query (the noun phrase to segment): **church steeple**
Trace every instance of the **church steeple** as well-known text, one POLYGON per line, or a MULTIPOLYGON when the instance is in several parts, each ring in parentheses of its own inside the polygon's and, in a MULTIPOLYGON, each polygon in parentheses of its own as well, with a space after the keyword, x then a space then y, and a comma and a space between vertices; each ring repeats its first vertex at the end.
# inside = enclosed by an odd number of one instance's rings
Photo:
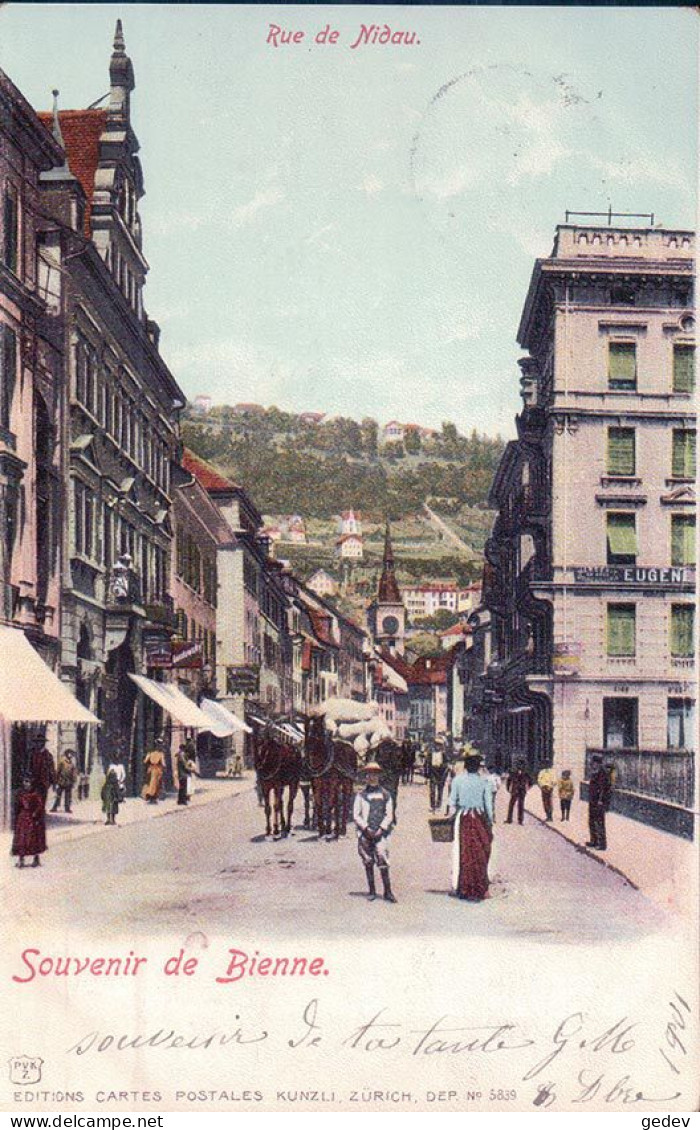
POLYGON ((379 603, 401 603, 401 596, 395 574, 395 568, 393 550, 391 539, 389 520, 387 519, 386 524, 384 553, 382 574, 380 578, 377 598, 379 603))

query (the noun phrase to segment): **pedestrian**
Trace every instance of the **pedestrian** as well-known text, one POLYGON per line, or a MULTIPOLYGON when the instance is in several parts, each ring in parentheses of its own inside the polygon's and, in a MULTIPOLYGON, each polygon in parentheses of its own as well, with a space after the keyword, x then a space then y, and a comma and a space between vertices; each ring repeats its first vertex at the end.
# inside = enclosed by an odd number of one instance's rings
POLYGON ((610 805, 612 789, 610 771, 604 767, 602 757, 595 753, 591 759, 591 774, 589 782, 589 832, 590 838, 586 846, 602 851, 607 849, 605 817, 610 805))
POLYGON ((518 823, 522 826, 524 817, 524 802, 527 792, 532 785, 532 781, 525 767, 525 761, 520 759, 508 776, 506 784, 510 797, 506 824, 512 824, 514 810, 517 804, 517 813, 518 823))
POLYGON ((187 755, 186 745, 183 744, 179 746, 177 761, 178 795, 177 804, 181 806, 187 805, 189 797, 188 794, 188 788, 191 771, 189 767, 190 761, 187 755))
POLYGON ((381 766, 372 760, 365 767, 367 782, 363 790, 357 794, 354 802, 353 817, 358 833, 358 853, 364 865, 368 887, 368 900, 373 901, 376 897, 374 867, 378 867, 382 879, 384 900, 393 903, 397 901, 391 889, 389 869, 389 840, 394 823, 394 807, 390 792, 379 784, 381 766))
POLYGON ((200 775, 199 766, 195 744, 191 739, 187 739, 184 745, 188 772, 186 794, 188 804, 195 792, 195 778, 200 775))
POLYGON ((146 755, 143 762, 146 767, 147 780, 142 791, 143 796, 147 803, 156 804, 159 799, 165 767, 165 758, 162 739, 156 739, 155 748, 146 755))
POLYGON ((479 770, 481 759, 479 755, 469 754, 464 759, 465 772, 455 777, 450 788, 449 806, 455 813, 452 880, 453 892, 456 897, 472 901, 481 901, 488 897, 489 880, 488 869, 492 843, 493 805, 493 790, 490 777, 480 775, 479 770))
POLYGON ((488 779, 490 780, 492 789, 493 813, 492 823, 496 823, 495 807, 496 797, 502 783, 501 776, 497 769, 492 766, 487 771, 488 779))
POLYGON ((561 810, 561 821, 569 821, 572 801, 574 794, 574 784, 571 778, 571 770, 565 769, 562 772, 557 786, 561 810))
POLYGON ((119 810, 120 794, 120 788, 117 774, 114 768, 110 766, 107 771, 105 781, 101 790, 102 808, 106 816, 105 825, 116 825, 116 816, 119 810))
POLYGON ((39 856, 47 850, 45 814, 45 801, 30 775, 25 775, 21 788, 17 793, 15 805, 15 823, 11 854, 18 857, 16 866, 23 869, 25 857, 30 855, 34 857, 32 867, 40 867, 39 856))
POLYGON ((64 797, 64 809, 66 813, 71 813, 72 794, 78 775, 75 759, 75 751, 67 748, 59 759, 56 777, 55 798, 51 811, 56 812, 59 808, 61 797, 64 797))
POLYGON ((553 818, 553 794, 556 782, 556 777, 551 767, 544 767, 540 771, 536 780, 541 792, 543 807, 547 821, 551 822, 553 818))
POLYGON ((41 797, 45 809, 49 790, 56 782, 56 770, 53 757, 46 747, 44 738, 36 737, 32 744, 32 751, 30 756, 29 773, 36 790, 41 797))
POLYGON ((107 772, 113 771, 116 777, 118 788, 118 799, 121 804, 126 798, 126 768, 122 761, 115 758, 108 766, 107 772))
POLYGON ((442 748, 438 746, 429 751, 427 760, 430 794, 430 806, 432 812, 441 809, 445 785, 450 770, 442 748))

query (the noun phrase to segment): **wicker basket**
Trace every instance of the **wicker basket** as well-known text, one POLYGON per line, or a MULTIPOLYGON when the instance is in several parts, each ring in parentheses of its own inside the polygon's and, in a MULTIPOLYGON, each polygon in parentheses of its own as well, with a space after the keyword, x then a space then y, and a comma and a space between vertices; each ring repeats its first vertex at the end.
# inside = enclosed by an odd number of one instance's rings
POLYGON ((429 817, 429 825, 433 842, 444 843, 453 842, 454 838, 454 829, 455 821, 453 816, 442 816, 438 817, 429 817))

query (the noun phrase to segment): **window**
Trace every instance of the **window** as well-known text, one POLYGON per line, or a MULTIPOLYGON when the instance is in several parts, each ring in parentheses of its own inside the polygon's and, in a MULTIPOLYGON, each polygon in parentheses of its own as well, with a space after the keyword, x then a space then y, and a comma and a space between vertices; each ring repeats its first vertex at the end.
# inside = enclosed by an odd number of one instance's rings
POLYGON ((612 657, 634 657, 636 652, 636 606, 632 604, 609 604, 607 608, 607 656, 612 657))
POLYGON ((18 266, 19 232, 18 218, 19 216, 17 192, 13 185, 9 185, 5 188, 3 210, 3 263, 16 275, 18 266))
POLYGON ((690 393, 694 391, 695 383, 695 346, 688 344, 676 344, 673 348, 673 392, 690 393))
POLYGON ((693 699, 675 698, 668 698, 667 730, 667 746, 669 750, 693 750, 695 746, 695 703, 693 699))
POLYGON ((672 447, 672 478, 695 479, 696 471, 696 429, 674 429, 672 447))
POLYGON ((605 749, 636 749, 638 744, 638 700, 634 698, 603 698, 603 744, 605 749))
POLYGON ((607 563, 614 565, 626 565, 635 564, 638 550, 637 544, 636 517, 634 513, 608 513, 606 522, 607 548, 607 563))
POLYGON ((694 627, 695 609, 692 604, 673 604, 671 608, 670 649, 672 658, 694 658, 694 627))
POLYGON ((12 403, 16 378, 17 354, 16 336, 13 330, 5 323, 0 323, 0 426, 9 429, 12 403))
POLYGON ((696 553, 695 536, 696 528, 694 515, 671 515, 671 566, 694 566, 696 562, 696 553))
POLYGON ((637 377, 636 366, 636 344, 632 342, 610 342, 608 357, 608 381, 610 389, 635 390, 637 377))
POLYGON ((76 554, 90 558, 94 556, 95 547, 93 513, 93 498, 87 486, 77 478, 74 482, 74 547, 76 554))
POLYGON ((608 432, 608 447, 607 470, 609 475, 614 476, 631 477, 635 475, 635 428, 609 427, 608 432))

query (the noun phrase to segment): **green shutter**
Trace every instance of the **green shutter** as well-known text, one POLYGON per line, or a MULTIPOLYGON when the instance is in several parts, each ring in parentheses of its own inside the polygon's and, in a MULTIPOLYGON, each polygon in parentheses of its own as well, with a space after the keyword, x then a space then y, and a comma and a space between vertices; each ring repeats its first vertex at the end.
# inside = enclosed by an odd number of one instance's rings
POLYGON ((638 552, 635 515, 631 514, 607 514, 607 540, 609 553, 615 556, 636 556, 638 552))
POLYGON ((635 430, 630 428, 608 428, 608 474, 616 476, 633 476, 635 472, 635 430))
POLYGON ((17 354, 15 333, 9 326, 3 323, 0 327, 1 334, 0 339, 0 424, 7 429, 10 425, 11 407, 14 394, 16 375, 17 354))
POLYGON ((694 607, 690 605, 673 605, 671 611, 671 656, 679 658, 692 658, 694 653, 694 607))
POLYGON ((694 566, 696 562, 696 551, 695 536, 696 528, 694 516, 686 515, 673 515, 671 526, 671 565, 676 566, 694 566))
POLYGON ((695 383, 694 377, 695 361, 695 347, 691 345, 675 345, 673 352, 673 392, 693 392, 695 383))
POLYGON ((608 372, 610 384, 614 386, 634 387, 636 383, 636 347, 635 343, 619 342, 609 342, 609 357, 608 372))
POLYGON ((635 656, 636 609, 634 605, 608 605, 608 628, 607 652, 609 656, 618 657, 631 657, 635 656))
POLYGON ((696 470, 696 432, 692 430, 673 430, 672 474, 673 478, 695 478, 696 470))

